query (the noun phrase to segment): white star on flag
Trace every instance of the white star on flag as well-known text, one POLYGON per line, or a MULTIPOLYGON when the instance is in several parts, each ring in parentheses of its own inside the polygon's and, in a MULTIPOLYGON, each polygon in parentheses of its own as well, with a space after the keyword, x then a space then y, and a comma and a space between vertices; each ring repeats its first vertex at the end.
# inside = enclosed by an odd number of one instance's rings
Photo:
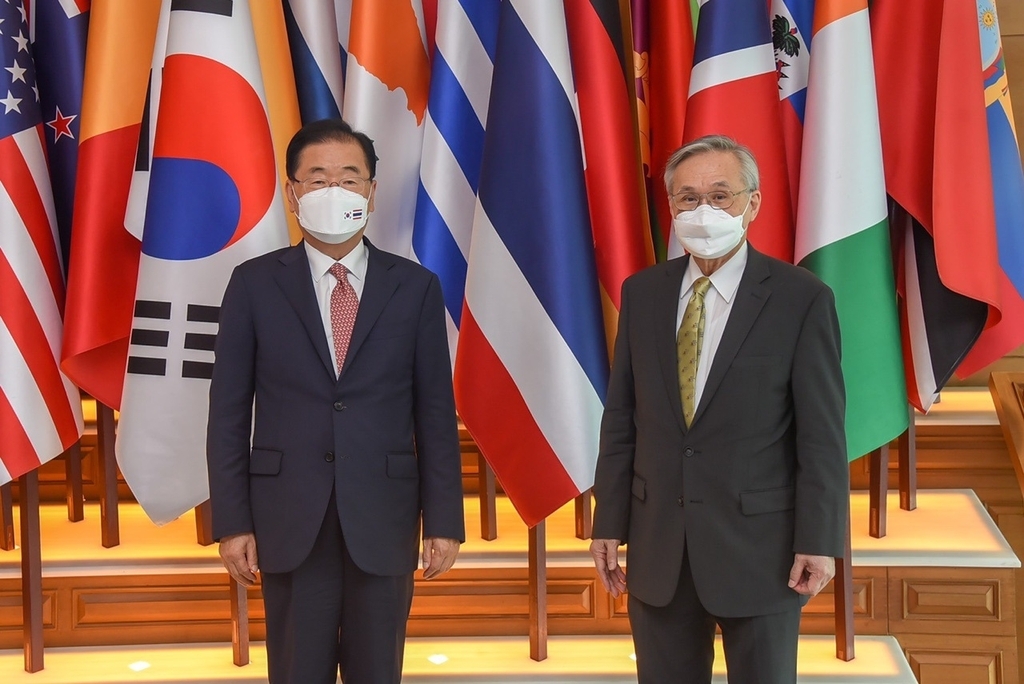
POLYGON ((27 23, 27 15, 24 3, 23 3, 17 8, 21 15, 21 19, 22 23, 27 23))
POLYGON ((19 103, 23 100, 20 98, 14 98, 10 90, 9 90, 5 99, 0 99, 0 104, 5 105, 5 114, 10 113, 12 110, 20 114, 19 103))
POLYGON ((24 77, 27 69, 21 67, 16 60, 12 67, 5 67, 4 69, 8 71, 12 74, 12 82, 21 80, 23 83, 27 83, 24 77))
POLYGON ((29 39, 23 36, 21 31, 19 29, 18 35, 11 38, 18 43, 18 52, 23 50, 28 52, 27 47, 28 47, 29 39))

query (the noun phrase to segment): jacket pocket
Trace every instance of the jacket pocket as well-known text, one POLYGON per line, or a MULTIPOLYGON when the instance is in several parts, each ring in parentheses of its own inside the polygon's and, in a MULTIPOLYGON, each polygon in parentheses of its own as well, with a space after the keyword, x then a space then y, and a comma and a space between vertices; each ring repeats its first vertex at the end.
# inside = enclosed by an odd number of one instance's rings
POLYGON ((386 455, 386 473, 389 478, 418 478, 418 464, 417 459, 414 453, 390 453, 386 455))
POLYGON ((644 501, 646 497, 646 481, 641 477, 634 475, 632 480, 631 491, 632 495, 641 501, 644 501))
POLYGON ((744 515, 754 515, 793 509, 795 505, 795 487, 790 486, 757 491, 740 492, 741 508, 744 515))
POLYGON ((253 448, 251 452, 249 469, 249 473, 255 475, 277 475, 280 471, 282 455, 281 451, 267 449, 253 448))

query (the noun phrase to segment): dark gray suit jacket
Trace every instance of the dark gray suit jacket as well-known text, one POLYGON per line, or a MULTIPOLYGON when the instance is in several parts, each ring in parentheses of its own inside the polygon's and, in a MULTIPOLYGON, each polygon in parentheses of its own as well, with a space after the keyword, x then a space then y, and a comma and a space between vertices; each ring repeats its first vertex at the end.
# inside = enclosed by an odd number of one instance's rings
POLYGON ((235 268, 223 298, 212 383, 208 432, 208 457, 214 538, 254 531, 262 571, 287 572, 296 568, 312 549, 334 487, 345 542, 355 563, 368 574, 399 575, 415 571, 421 525, 424 535, 464 540, 461 465, 442 294, 437 276, 415 263, 375 248, 366 240, 369 252, 366 279, 344 368, 336 379, 304 247, 300 244, 255 258, 235 268))
POLYGON ((675 331, 681 281, 689 259, 675 259, 644 270, 624 282, 615 355, 604 416, 594 492, 596 501, 593 536, 628 543, 628 589, 633 596, 650 605, 663 606, 670 602, 678 581, 685 544, 699 597, 708 612, 725 618, 778 613, 799 604, 800 597, 786 585, 795 553, 841 557, 844 551, 848 501, 848 466, 844 433, 845 395, 840 362, 840 335, 832 291, 810 272, 760 254, 750 247, 745 271, 690 430, 683 420, 677 373, 675 331))

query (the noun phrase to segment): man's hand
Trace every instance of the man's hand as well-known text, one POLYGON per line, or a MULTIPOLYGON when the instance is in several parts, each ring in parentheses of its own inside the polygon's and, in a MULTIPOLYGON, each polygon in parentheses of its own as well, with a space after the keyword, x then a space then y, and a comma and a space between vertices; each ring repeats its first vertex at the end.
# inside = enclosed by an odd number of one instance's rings
POLYGON ((454 539, 435 537, 424 537, 423 542, 422 562, 424 573, 424 579, 430 580, 448 571, 454 563, 459 552, 460 542, 454 539))
POLYGON ((249 532, 230 536, 222 539, 219 546, 219 553, 226 568, 231 576, 242 585, 248 587, 255 583, 258 569, 255 535, 249 532))
POLYGON ((835 575, 835 561, 833 557, 796 554, 791 571, 788 586, 795 591, 800 594, 812 597, 819 593, 835 575))
POLYGON ((626 590, 626 577, 625 573, 618 563, 618 548, 621 542, 616 539, 595 539, 591 541, 590 550, 594 560, 598 575, 604 587, 613 597, 618 598, 626 590))

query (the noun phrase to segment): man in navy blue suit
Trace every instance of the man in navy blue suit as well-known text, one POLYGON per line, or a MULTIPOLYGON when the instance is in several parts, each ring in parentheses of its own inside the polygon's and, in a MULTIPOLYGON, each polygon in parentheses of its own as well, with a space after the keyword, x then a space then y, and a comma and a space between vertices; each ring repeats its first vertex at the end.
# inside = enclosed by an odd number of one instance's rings
POLYGON ((374 197, 376 157, 371 139, 337 119, 306 124, 293 138, 287 150, 287 199, 302 228, 304 242, 242 263, 232 274, 222 304, 210 403, 208 458, 214 536, 228 572, 245 586, 253 585, 260 570, 265 603, 270 682, 308 684, 335 682, 339 669, 345 684, 399 683, 417 558, 421 556, 426 580, 451 568, 464 535, 460 458, 442 294, 437 277, 413 262, 375 248, 363 235, 374 197))

